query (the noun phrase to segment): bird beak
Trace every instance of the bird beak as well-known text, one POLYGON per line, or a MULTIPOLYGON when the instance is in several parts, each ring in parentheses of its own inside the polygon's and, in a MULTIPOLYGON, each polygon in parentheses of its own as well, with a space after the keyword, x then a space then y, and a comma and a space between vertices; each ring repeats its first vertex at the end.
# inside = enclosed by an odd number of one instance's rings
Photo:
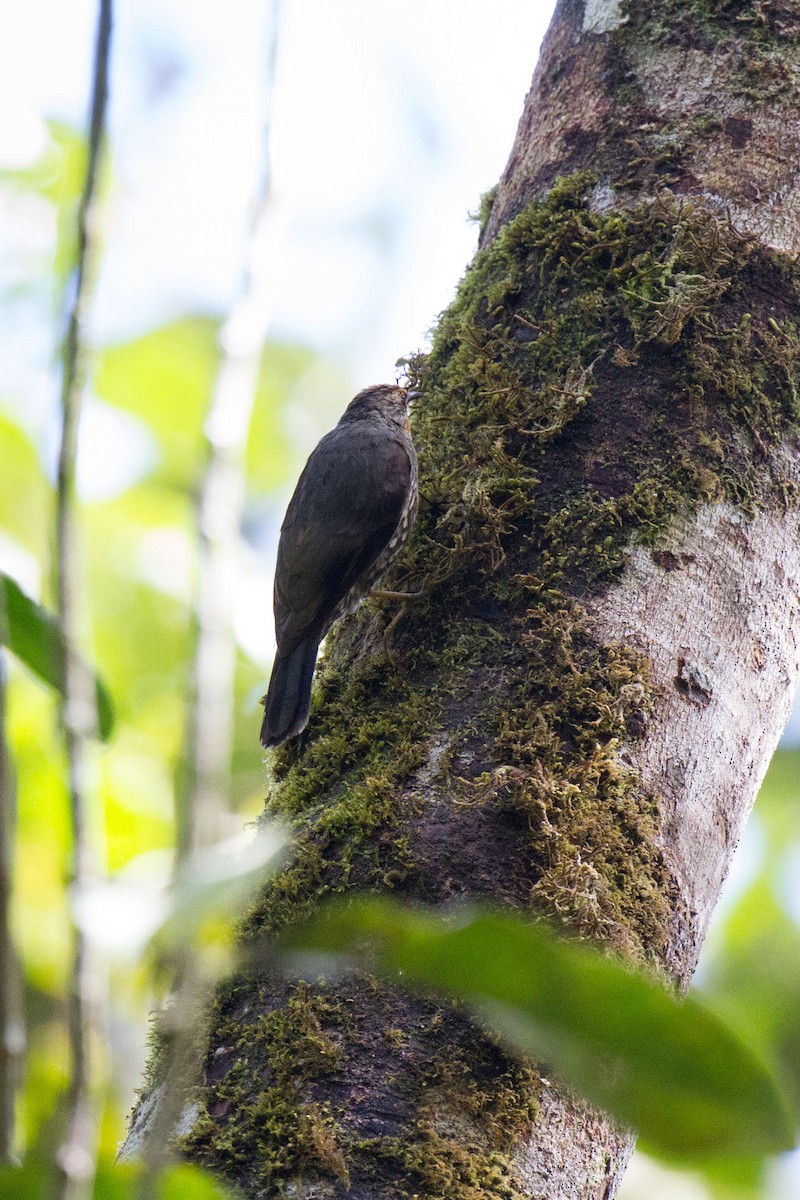
POLYGON ((421 389, 409 389, 406 394, 406 398, 407 404, 418 398, 422 395, 421 389))

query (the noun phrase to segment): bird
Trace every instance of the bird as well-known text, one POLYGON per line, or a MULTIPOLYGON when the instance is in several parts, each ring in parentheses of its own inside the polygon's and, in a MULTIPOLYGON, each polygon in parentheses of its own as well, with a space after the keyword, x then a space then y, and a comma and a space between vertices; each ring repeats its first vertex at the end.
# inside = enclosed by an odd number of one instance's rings
MULTIPOLYGON (((304 731, 309 719, 312 683, 320 642, 336 620, 356 609, 401 550, 414 524, 418 506, 418 471, 407 406, 420 393, 400 386, 378 385, 361 390, 349 404, 335 427, 321 439, 306 463, 286 511, 279 538, 273 597, 277 651, 264 703, 261 743, 265 749, 277 746, 304 731)), ((384 592, 375 594, 405 600, 405 593, 384 592)))

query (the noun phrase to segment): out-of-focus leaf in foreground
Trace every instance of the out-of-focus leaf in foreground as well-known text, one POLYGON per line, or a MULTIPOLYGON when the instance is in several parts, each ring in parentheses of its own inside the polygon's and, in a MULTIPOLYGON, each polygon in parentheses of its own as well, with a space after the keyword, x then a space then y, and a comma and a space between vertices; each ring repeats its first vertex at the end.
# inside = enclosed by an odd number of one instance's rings
POLYGON ((153 934, 150 946, 155 953, 167 953, 192 941, 197 942, 209 926, 214 930, 221 921, 227 934, 231 921, 241 914, 249 900, 271 874, 283 863, 288 841, 288 834, 276 824, 261 828, 257 836, 252 839, 246 834, 220 846, 194 851, 179 869, 172 888, 169 910, 153 934))
POLYGON ((442 916, 403 906, 389 899, 367 898, 344 904, 334 904, 285 938, 284 949, 367 959, 370 968, 401 975, 403 982, 464 999, 517 1049, 548 1065, 587 1099, 637 1130, 653 1151, 673 1157, 780 1152, 794 1145, 794 1125, 786 1099, 769 1070, 725 1023, 691 997, 682 1003, 661 987, 588 946, 563 939, 519 916, 483 909, 461 909, 442 916))
MULTIPOLYGON (((0 645, 5 645, 39 678, 63 694, 65 685, 66 648, 60 628, 55 616, 27 596, 13 579, 0 572, 0 645)), ((110 695, 101 680, 95 677, 95 684, 99 734, 102 740, 108 740, 114 728, 114 711, 110 695)))
MULTIPOLYGON (((221 1183, 201 1168, 188 1165, 172 1166, 158 1173, 147 1190, 143 1188, 142 1172, 140 1168, 123 1164, 100 1163, 91 1193, 93 1200, 137 1200, 145 1194, 156 1200, 227 1200, 231 1195, 221 1183)), ((31 1160, 18 1167, 0 1165, 0 1197, 6 1200, 50 1200, 57 1195, 55 1173, 51 1164, 31 1160)))
POLYGON ((138 878, 132 873, 79 889, 72 898, 76 923, 98 948, 110 956, 135 961, 146 949, 154 959, 168 960, 179 950, 189 949, 200 957, 207 976, 216 976, 229 965, 229 948, 232 941, 232 923, 266 879, 283 861, 289 837, 277 824, 261 829, 255 838, 248 833, 219 844, 192 852, 171 879, 168 862, 160 877, 138 878))

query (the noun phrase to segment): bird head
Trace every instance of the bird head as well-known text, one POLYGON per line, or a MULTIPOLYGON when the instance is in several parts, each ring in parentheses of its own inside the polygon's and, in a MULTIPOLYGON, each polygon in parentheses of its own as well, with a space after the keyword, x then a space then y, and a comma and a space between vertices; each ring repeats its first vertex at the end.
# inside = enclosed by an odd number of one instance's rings
POLYGON ((410 431, 408 419, 408 405, 410 400, 421 394, 417 391, 394 385, 377 385, 365 389, 358 393, 350 403, 340 421, 345 422, 366 418, 373 413, 378 413, 385 419, 405 429, 410 431))

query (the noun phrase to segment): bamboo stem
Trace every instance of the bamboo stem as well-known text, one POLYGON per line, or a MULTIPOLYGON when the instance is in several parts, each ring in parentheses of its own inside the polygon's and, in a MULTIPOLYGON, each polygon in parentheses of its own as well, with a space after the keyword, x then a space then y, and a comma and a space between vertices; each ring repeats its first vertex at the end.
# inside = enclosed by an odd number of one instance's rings
MULTIPOLYGON (((56 488, 56 546, 58 609, 66 648, 65 685, 61 714, 66 750, 72 841, 70 872, 72 885, 80 886, 92 873, 92 856, 87 831, 88 781, 88 742, 97 729, 96 702, 92 680, 78 652, 81 618, 76 506, 76 467, 78 434, 87 358, 86 316, 95 275, 95 202, 105 126, 112 19, 112 0, 100 0, 89 120, 87 169, 78 212, 78 250, 66 333, 64 338, 61 396, 61 429, 56 488)), ((67 1134, 58 1154, 60 1196, 76 1198, 90 1195, 95 1166, 95 1121, 91 1093, 90 1031, 97 990, 85 934, 74 932, 69 999, 70 1086, 67 1096, 67 1134)))

